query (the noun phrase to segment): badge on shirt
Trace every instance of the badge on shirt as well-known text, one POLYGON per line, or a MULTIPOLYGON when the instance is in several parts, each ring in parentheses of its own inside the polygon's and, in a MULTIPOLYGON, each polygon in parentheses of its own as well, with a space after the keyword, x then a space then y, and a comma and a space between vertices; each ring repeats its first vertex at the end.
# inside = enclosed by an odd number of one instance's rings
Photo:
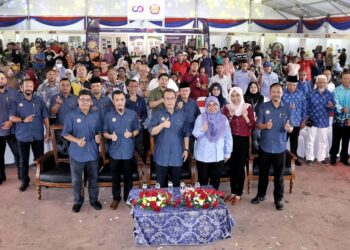
POLYGON ((268 110, 267 109, 265 113, 268 115, 270 114, 270 111, 268 110))
POLYGON ((79 117, 77 120, 77 123, 81 123, 81 119, 79 117))
POLYGON ((112 118, 112 122, 116 122, 116 118, 112 118))
POLYGON ((23 107, 23 103, 19 103, 19 107, 23 107))
POLYGON ((161 117, 161 121, 165 121, 165 117, 161 117))

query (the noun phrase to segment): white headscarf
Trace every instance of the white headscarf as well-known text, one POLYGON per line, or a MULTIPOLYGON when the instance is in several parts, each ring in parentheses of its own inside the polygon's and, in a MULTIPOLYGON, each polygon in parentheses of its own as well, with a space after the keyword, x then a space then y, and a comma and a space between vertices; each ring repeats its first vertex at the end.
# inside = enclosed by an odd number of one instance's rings
POLYGON ((226 106, 229 111, 231 116, 241 116, 244 109, 246 109, 247 110, 250 104, 245 103, 242 89, 239 87, 234 87, 230 89, 229 94, 229 102, 226 106), (233 92, 237 92, 240 96, 240 103, 238 104, 237 105, 232 102, 231 97, 231 96, 233 92))

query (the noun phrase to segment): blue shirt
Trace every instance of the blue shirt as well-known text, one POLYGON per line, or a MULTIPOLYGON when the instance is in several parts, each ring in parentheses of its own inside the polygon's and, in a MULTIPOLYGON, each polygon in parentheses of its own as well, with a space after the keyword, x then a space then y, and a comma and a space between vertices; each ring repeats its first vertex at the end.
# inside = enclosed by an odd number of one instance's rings
POLYGON ((15 133, 17 140, 24 142, 29 142, 37 140, 44 140, 44 132, 43 119, 50 117, 46 106, 43 100, 39 96, 33 95, 31 100, 27 100, 22 93, 18 93, 16 97, 16 103, 12 108, 10 112, 10 116, 15 116, 19 117, 23 119, 30 115, 34 115, 34 118, 32 122, 26 123, 22 122, 16 123, 16 133, 15 133))
POLYGON ((152 117, 148 128, 150 133, 154 127, 158 125, 168 118, 171 124, 170 128, 166 128, 162 129, 160 133, 155 136, 155 143, 154 160, 158 165, 165 166, 173 166, 181 167, 183 163, 182 155, 183 153, 183 146, 184 138, 190 136, 190 133, 186 116, 185 112, 176 109, 172 115, 164 108, 152 113, 152 117))
MULTIPOLYGON (((153 66, 152 71, 153 76, 157 76, 158 74, 158 73, 160 66, 161 65, 157 64, 153 66)), ((165 73, 169 75, 169 67, 168 69, 167 65, 163 64, 162 66, 163 70, 164 68, 166 72, 165 73)))
POLYGON ((66 98, 61 94, 57 94, 53 96, 52 95, 50 102, 50 109, 55 106, 57 97, 60 96, 62 102, 56 115, 55 125, 64 125, 65 118, 68 113, 74 110, 78 107, 77 97, 75 95, 71 94, 66 98))
POLYGON ((85 162, 94 161, 99 159, 99 149, 98 145, 95 141, 95 136, 101 132, 101 124, 100 117, 98 113, 89 111, 90 112, 86 115, 78 108, 66 115, 62 136, 72 135, 77 138, 85 138, 86 143, 84 147, 80 147, 77 143, 71 142, 69 146, 69 156, 78 162, 85 162))
POLYGON ((177 100, 176 105, 176 109, 181 110, 182 110, 185 112, 186 116, 189 126, 190 132, 193 130, 196 119, 200 113, 200 111, 196 101, 195 101, 191 98, 188 99, 187 103, 182 100, 180 96, 177 100), (182 109, 179 109, 178 104, 178 103, 182 102, 183 104, 182 109))
POLYGON ((306 100, 305 96, 302 91, 298 90, 297 90, 293 93, 291 93, 287 90, 285 90, 282 97, 282 103, 286 106, 290 107, 291 113, 291 117, 290 124, 294 127, 299 127, 301 123, 301 122, 305 122, 306 118, 306 100), (290 106, 295 105, 294 109, 290 106))
POLYGON ((299 79, 297 86, 297 89, 302 91, 304 94, 306 98, 312 89, 309 81, 307 81, 307 80, 302 83, 299 79))
POLYGON ((271 153, 281 153, 286 150, 287 134, 285 130, 285 125, 288 119, 290 121, 290 109, 281 103, 277 109, 272 103, 272 101, 269 101, 260 105, 258 113, 257 124, 265 124, 271 119, 273 124, 271 129, 267 129, 261 130, 260 143, 260 147, 264 152, 271 153))
POLYGON ((16 96, 18 92, 14 89, 9 87, 5 87, 5 89, 4 93, 0 93, 0 136, 7 136, 15 133, 15 125, 12 126, 11 129, 2 129, 2 124, 7 121, 9 121, 10 114, 9 116, 9 114, 11 109, 15 104, 15 102, 16 96))
POLYGON ((343 87, 345 86, 341 85, 337 87, 336 87, 333 92, 334 98, 336 103, 335 107, 336 109, 335 110, 334 123, 339 123, 344 124, 346 120, 350 119, 350 112, 349 112, 346 114, 345 114, 341 111, 344 107, 348 107, 346 108, 350 109, 350 88, 345 88, 343 87))
MULTIPOLYGON (((278 75, 277 74, 273 72, 269 73, 264 72, 262 76, 262 81, 261 94, 265 97, 269 99, 270 99, 270 86, 274 83, 279 83, 278 75)), ((245 93, 244 91, 243 93, 245 93)))
POLYGON ((234 79, 233 84, 236 86, 241 88, 243 92, 243 94, 247 92, 246 91, 250 82, 252 81, 256 81, 255 74, 248 70, 246 71, 238 70, 240 71, 236 71, 234 75, 234 79))
POLYGON ((307 98, 307 114, 311 122, 311 126, 317 127, 320 128, 324 128, 329 127, 329 112, 333 110, 328 108, 327 105, 329 101, 333 103, 333 105, 335 105, 335 101, 333 96, 332 93, 325 89, 323 93, 320 93, 317 89, 313 90, 312 90, 307 98))
POLYGON ((113 109, 113 104, 110 98, 104 95, 100 95, 102 96, 98 99, 93 95, 92 94, 92 99, 93 105, 92 110, 98 112, 100 116, 101 122, 102 123, 104 119, 104 115, 113 109))
POLYGON ((147 110, 147 106, 146 102, 144 98, 138 95, 137 96, 136 102, 131 101, 128 97, 126 100, 126 108, 134 110, 137 114, 140 122, 142 124, 144 123, 146 119, 148 114, 147 110))
POLYGON ((230 158, 233 146, 233 142, 231 130, 230 125, 226 117, 225 121, 226 125, 225 130, 225 134, 216 142, 210 142, 205 135, 205 132, 201 132, 202 120, 202 116, 198 116, 195 122, 194 128, 192 134, 196 139, 194 149, 194 155, 195 159, 199 161, 208 163, 222 161, 226 158, 230 158))
POLYGON ((202 57, 202 61, 200 66, 205 68, 205 72, 207 73, 209 78, 211 77, 211 67, 213 66, 212 63, 211 59, 207 56, 206 57, 202 57))
POLYGON ((110 133, 111 135, 114 131, 117 136, 117 141, 111 141, 110 146, 108 151, 110 156, 114 159, 120 159, 127 160, 133 158, 134 154, 135 146, 135 141, 133 137, 127 139, 124 136, 125 131, 133 132, 135 130, 140 130, 140 124, 138 118, 137 113, 133 110, 126 108, 124 114, 120 115, 116 110, 112 110, 105 115, 104 119, 103 128, 103 132, 110 133))

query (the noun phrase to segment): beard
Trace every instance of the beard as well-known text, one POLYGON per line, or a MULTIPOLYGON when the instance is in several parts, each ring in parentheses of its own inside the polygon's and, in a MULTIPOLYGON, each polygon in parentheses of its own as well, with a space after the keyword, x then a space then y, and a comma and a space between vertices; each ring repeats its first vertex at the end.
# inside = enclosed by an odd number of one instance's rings
POLYGON ((24 91, 25 95, 29 95, 28 96, 33 94, 33 91, 31 90, 26 90, 24 91))

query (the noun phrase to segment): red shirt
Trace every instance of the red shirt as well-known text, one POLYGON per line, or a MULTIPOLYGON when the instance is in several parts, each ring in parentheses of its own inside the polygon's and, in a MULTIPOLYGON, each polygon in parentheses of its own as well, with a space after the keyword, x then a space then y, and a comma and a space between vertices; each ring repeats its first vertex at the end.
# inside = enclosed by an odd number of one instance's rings
POLYGON ((185 82, 189 83, 191 91, 190 96, 192 99, 197 100, 197 98, 198 98, 202 96, 207 96, 207 90, 203 90, 201 89, 196 86, 198 79, 201 85, 207 85, 208 83, 208 77, 205 78, 205 74, 204 76, 202 75, 200 76, 198 72, 194 75, 191 73, 184 73, 186 74, 182 75, 181 82, 185 82))
POLYGON ((253 110, 251 105, 249 105, 247 110, 248 112, 249 123, 246 122, 243 116, 244 115, 238 116, 231 116, 227 107, 225 106, 223 109, 223 114, 226 115, 229 121, 231 128, 232 135, 241 136, 250 136, 251 134, 251 130, 256 127, 255 126, 255 122, 253 110))
POLYGON ((297 63, 301 66, 300 67, 299 71, 301 70, 305 70, 307 74, 307 80, 310 81, 312 77, 311 68, 312 66, 316 66, 315 65, 314 61, 310 60, 302 60, 297 63))
POLYGON ((179 72, 181 76, 185 75, 185 74, 190 66, 190 63, 188 61, 184 61, 181 63, 180 64, 177 60, 173 65, 172 70, 172 72, 178 74, 179 72))

